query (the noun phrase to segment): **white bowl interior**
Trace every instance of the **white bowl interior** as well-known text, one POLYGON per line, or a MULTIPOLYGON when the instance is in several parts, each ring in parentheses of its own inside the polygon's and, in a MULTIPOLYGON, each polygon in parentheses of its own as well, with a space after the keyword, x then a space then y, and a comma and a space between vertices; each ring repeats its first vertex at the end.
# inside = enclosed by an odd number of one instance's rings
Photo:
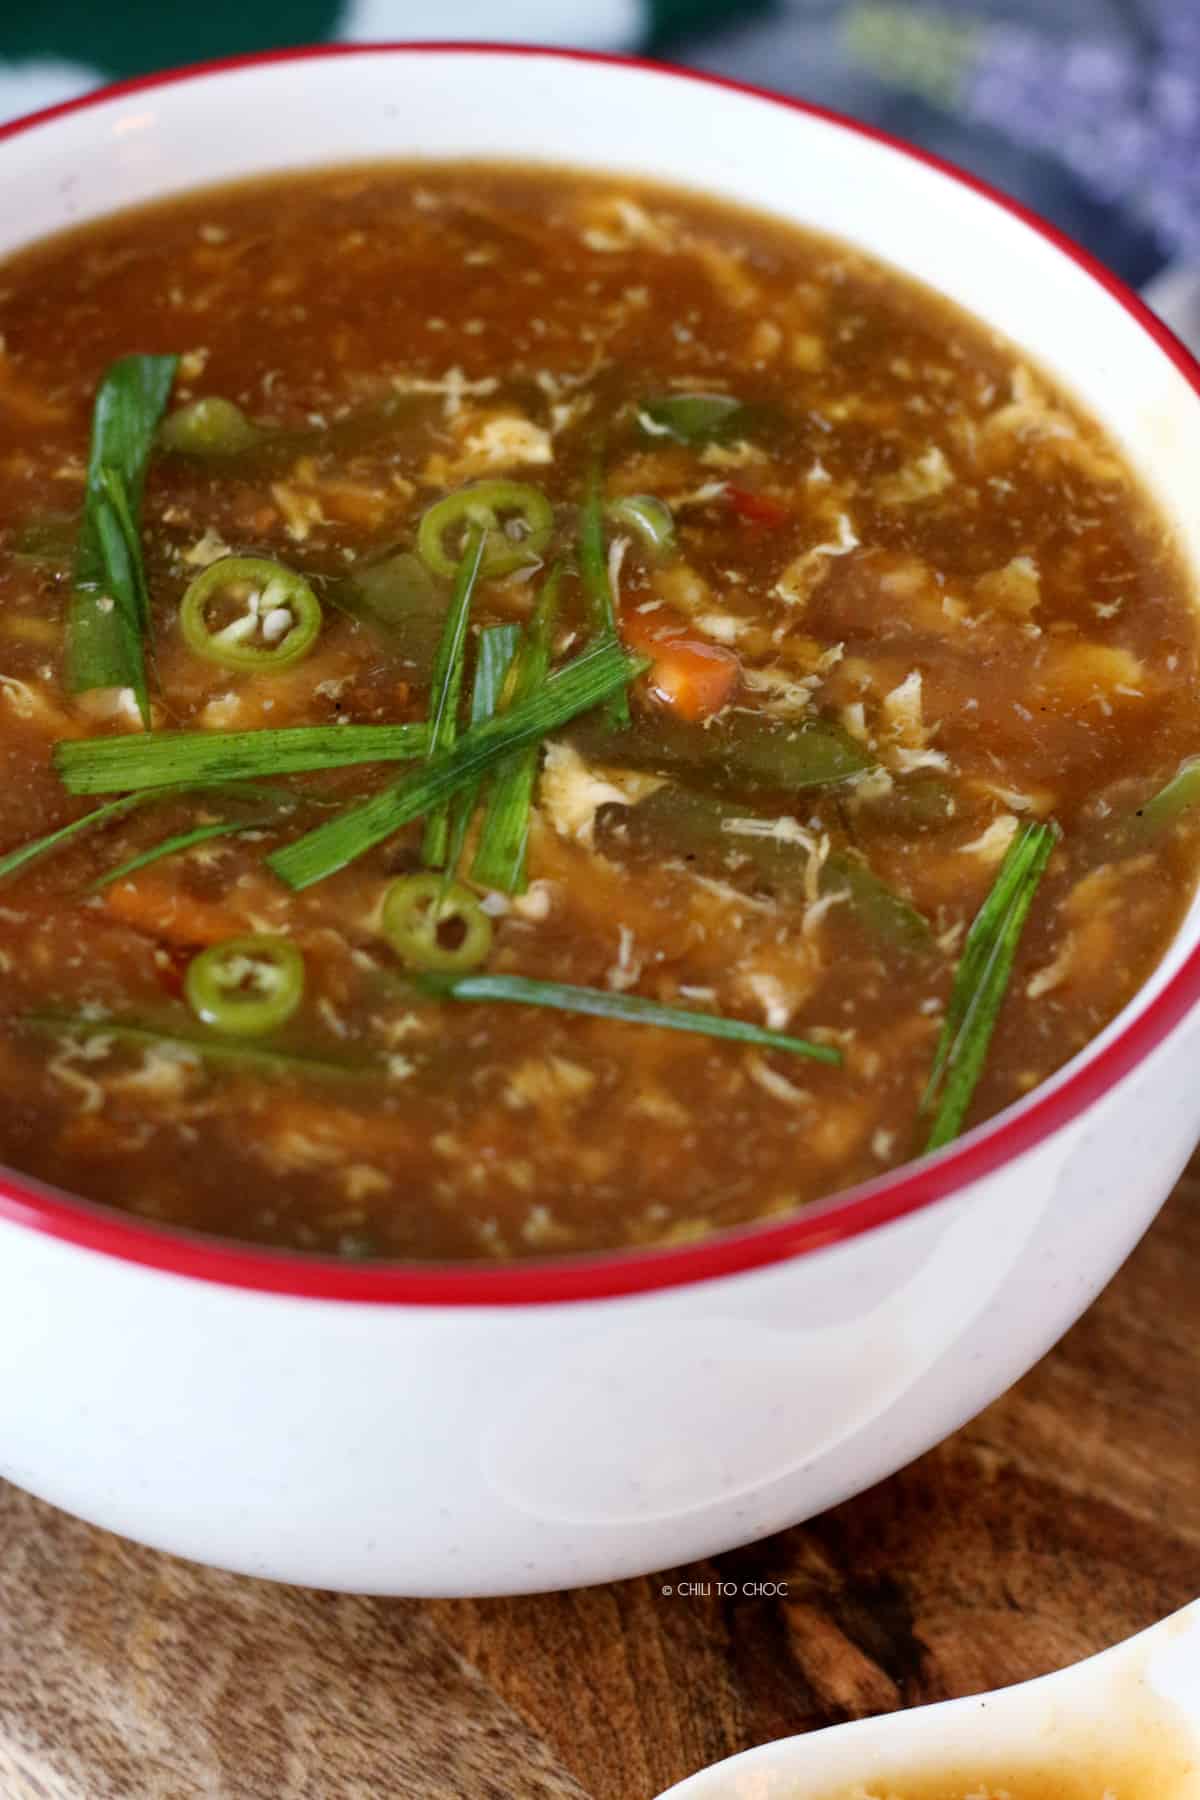
MULTIPOLYGON (((702 190, 840 237, 927 282, 1000 331, 1073 392, 1118 440, 1174 527, 1186 562, 1200 571, 1200 510, 1195 497, 1200 455, 1200 400, 1184 375, 1114 294, 1034 228, 944 173, 853 130, 758 95, 662 70, 535 52, 409 48, 268 62, 143 88, 46 122, 0 143, 5 209, 0 221, 0 255, 49 232, 176 191, 276 170, 386 158, 488 158, 620 170, 702 190)), ((1165 959, 1132 1005, 1138 1010, 1169 980, 1200 936, 1199 899, 1165 959)), ((1090 1056, 1128 1019, 1128 1010, 1082 1054, 1090 1056)))

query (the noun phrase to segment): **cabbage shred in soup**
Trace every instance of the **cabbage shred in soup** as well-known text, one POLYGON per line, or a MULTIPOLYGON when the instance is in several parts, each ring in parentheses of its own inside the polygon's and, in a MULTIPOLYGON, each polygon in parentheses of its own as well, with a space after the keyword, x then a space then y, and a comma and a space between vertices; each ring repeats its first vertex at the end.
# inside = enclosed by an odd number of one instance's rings
POLYGON ((1188 585, 1169 536, 1111 443, 1011 347, 928 292, 845 247, 699 198, 627 182, 516 169, 430 166, 342 170, 193 195, 44 242, 0 268, 0 950, 0 1156, 19 1169, 155 1219, 258 1242, 353 1257, 509 1258, 678 1242, 794 1209, 941 1144, 1024 1095, 1088 1042, 1130 998, 1165 950, 1194 884, 1197 847, 1196 633, 1188 585))

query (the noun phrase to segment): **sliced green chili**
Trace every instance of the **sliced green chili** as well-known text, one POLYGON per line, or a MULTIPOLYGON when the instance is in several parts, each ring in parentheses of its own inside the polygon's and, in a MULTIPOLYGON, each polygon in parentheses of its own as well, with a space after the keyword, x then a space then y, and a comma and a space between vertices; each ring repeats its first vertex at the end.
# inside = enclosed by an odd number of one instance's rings
POLYGON ((673 515, 666 503, 652 495, 632 495, 609 501, 605 509, 607 516, 613 524, 633 531, 640 539, 645 547, 658 556, 666 555, 675 548, 675 528, 673 515))
POLYGON ((180 625, 187 645, 199 655, 228 669, 268 673, 288 667, 309 653, 318 638, 322 622, 321 606, 305 579, 268 558, 223 557, 199 574, 186 589, 179 611, 180 625), (209 620, 209 608, 222 597, 245 609, 229 622, 214 629, 209 620))
POLYGON ((158 440, 162 448, 170 452, 200 457, 224 457, 241 454, 258 446, 264 435, 235 403, 221 396, 212 395, 196 399, 180 407, 167 416, 159 429, 158 440))
POLYGON ((475 482, 443 498, 425 512, 418 527, 417 548, 424 562, 437 575, 453 577, 462 558, 466 533, 473 524, 483 528, 485 548, 481 574, 488 579, 538 564, 547 546, 553 529, 553 510, 547 497, 531 485, 504 479, 475 482))
POLYGON ((304 993, 305 969, 302 954, 288 938, 266 935, 250 935, 221 941, 200 953, 189 963, 184 984, 186 999, 201 1022, 233 1036, 261 1036, 281 1026, 296 1012, 304 993))
POLYGON ((486 959, 492 940, 492 922, 471 890, 457 882, 447 884, 433 872, 398 878, 388 889, 383 902, 382 925, 385 936, 408 967, 421 970, 451 972, 474 969, 486 959))
POLYGON ((651 436, 669 436, 679 442, 692 445, 720 438, 735 429, 745 411, 743 403, 731 395, 720 393, 678 393, 646 399, 638 409, 638 420, 651 436))

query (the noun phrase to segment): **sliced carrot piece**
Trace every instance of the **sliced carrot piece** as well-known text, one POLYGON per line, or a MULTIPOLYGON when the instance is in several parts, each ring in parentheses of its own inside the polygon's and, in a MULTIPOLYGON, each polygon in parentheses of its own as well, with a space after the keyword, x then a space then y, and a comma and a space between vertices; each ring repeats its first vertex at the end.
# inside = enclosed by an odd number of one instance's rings
POLYGON ((721 711, 733 695, 740 673, 740 661, 731 651, 685 636, 682 622, 666 608, 651 614, 623 613, 620 622, 620 633, 627 644, 653 659, 645 678, 650 696, 688 722, 699 722, 721 711))
POLYGON ((244 932, 248 928, 245 918, 217 903, 199 900, 160 879, 119 881, 105 891, 106 906, 110 914, 138 931, 172 944, 197 946, 215 943, 244 932))

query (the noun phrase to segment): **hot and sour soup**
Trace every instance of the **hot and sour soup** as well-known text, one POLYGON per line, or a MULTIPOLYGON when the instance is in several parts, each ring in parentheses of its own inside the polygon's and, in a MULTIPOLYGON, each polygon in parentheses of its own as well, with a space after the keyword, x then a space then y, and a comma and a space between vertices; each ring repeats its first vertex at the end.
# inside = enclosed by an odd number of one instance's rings
POLYGON ((1166 529, 1111 442, 1012 347, 923 289, 844 246, 689 195, 626 182, 513 168, 346 169, 188 196, 47 241, 0 268, 0 956, 0 1155, 15 1167, 155 1219, 270 1244, 356 1256, 501 1259, 680 1241, 789 1210, 892 1167, 1017 1100, 1087 1043, 1131 997, 1170 942, 1196 877, 1195 626, 1189 583, 1166 529))

